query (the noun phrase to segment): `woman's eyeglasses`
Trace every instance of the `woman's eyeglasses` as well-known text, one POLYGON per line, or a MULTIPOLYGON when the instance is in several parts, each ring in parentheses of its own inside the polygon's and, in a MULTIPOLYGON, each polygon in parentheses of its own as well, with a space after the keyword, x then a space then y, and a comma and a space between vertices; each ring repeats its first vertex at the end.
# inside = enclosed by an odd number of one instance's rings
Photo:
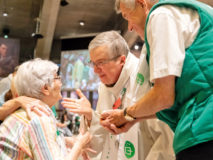
POLYGON ((61 76, 57 75, 57 76, 53 78, 56 80, 61 80, 61 76))

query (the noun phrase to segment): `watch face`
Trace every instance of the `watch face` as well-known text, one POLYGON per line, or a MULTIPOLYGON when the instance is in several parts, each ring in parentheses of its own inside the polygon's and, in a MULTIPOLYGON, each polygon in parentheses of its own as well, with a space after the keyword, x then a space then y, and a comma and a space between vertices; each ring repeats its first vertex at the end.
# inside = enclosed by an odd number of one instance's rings
POLYGON ((126 120, 129 121, 133 121, 134 119, 134 118, 126 114, 125 117, 126 120))
POLYGON ((127 121, 131 121, 135 120, 135 118, 129 115, 128 116, 127 109, 126 107, 124 110, 124 116, 127 121))

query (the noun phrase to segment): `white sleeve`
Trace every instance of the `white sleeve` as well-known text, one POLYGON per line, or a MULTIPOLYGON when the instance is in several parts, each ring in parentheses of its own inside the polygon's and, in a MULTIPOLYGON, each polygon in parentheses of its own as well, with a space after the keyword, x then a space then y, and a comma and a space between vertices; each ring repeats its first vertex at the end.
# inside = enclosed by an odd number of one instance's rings
POLYGON ((91 148, 97 152, 97 154, 89 153, 89 155, 91 158, 100 159, 99 157, 100 157, 103 150, 103 145, 104 147, 106 137, 109 133, 100 125, 100 115, 101 108, 100 108, 102 103, 99 101, 104 98, 101 93, 100 90, 100 86, 99 88, 99 96, 97 105, 96 110, 97 111, 92 111, 92 120, 90 126, 89 128, 88 126, 88 130, 92 136, 91 143, 90 141, 91 148))
POLYGON ((97 152, 97 154, 91 153, 88 152, 89 156, 89 157, 99 159, 96 157, 100 157, 102 152, 105 141, 106 137, 105 139, 107 133, 105 129, 100 125, 99 118, 99 114, 97 112, 93 111, 92 112, 92 120, 89 128, 87 125, 86 120, 82 115, 81 125, 80 128, 84 128, 84 130, 88 130, 89 132, 92 136, 92 138, 90 142, 90 147, 97 152))
POLYGON ((145 160, 175 160, 175 155, 173 149, 173 137, 174 135, 172 131, 167 124, 157 119, 148 119, 150 120, 146 120, 145 124, 148 135, 152 137, 153 143, 145 160))
POLYGON ((182 71, 182 68, 185 56, 185 49, 183 31, 182 25, 171 14, 161 13, 159 14, 155 14, 151 16, 150 15, 150 19, 148 23, 147 32, 148 37, 147 37, 149 45, 150 45, 150 79, 152 82, 157 78, 161 78, 170 75, 180 76, 182 71))

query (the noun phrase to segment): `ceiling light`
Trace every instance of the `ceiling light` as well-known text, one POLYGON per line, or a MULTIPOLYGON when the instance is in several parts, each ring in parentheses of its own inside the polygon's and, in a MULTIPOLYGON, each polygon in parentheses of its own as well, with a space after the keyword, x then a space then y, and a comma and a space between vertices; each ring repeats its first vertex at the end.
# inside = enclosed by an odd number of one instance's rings
POLYGON ((79 22, 80 26, 84 26, 85 24, 85 22, 83 21, 81 21, 79 22))
POLYGON ((9 15, 8 14, 7 12, 3 12, 3 16, 5 17, 9 15))
POLYGON ((135 44, 134 47, 135 50, 139 50, 139 45, 135 44))
POLYGON ((60 4, 61 6, 65 6, 69 4, 66 0, 61 0, 60 4))

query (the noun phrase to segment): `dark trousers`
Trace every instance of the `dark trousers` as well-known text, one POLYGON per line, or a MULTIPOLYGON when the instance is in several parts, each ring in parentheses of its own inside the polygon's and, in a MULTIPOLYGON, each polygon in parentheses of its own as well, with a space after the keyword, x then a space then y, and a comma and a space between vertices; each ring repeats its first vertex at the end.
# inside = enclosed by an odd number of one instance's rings
POLYGON ((201 143, 192 147, 186 149, 180 152, 176 155, 176 160, 213 160, 213 141, 209 141, 207 142, 201 143))

